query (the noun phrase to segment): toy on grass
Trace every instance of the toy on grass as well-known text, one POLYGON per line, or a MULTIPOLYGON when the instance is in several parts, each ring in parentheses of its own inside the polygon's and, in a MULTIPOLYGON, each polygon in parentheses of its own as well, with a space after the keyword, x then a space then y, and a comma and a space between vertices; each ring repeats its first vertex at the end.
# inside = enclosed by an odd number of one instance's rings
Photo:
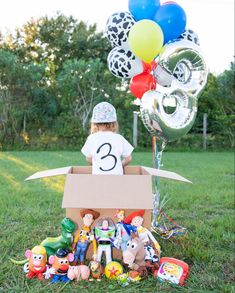
POLYGON ((141 282, 141 277, 139 272, 137 271, 129 271, 128 275, 129 277, 129 281, 135 283, 139 282, 140 280, 141 282))
POLYGON ((158 269, 159 265, 158 264, 160 256, 161 251, 160 250, 160 246, 157 241, 154 237, 152 233, 146 228, 142 226, 144 220, 143 216, 145 211, 144 210, 140 210, 130 214, 125 220, 125 223, 130 224, 136 227, 139 237, 144 244, 146 265, 150 267, 155 267, 155 269, 158 269), (151 241, 154 245, 154 249, 153 247, 151 243, 151 241))
POLYGON ((176 285, 183 286, 184 282, 184 281, 188 275, 189 268, 188 264, 180 260, 174 258, 164 257, 160 259, 160 267, 156 274, 157 279, 161 282, 168 282, 173 285, 176 285))
POLYGON ((91 272, 91 276, 93 277, 88 280, 93 281, 95 278, 97 281, 101 281, 101 276, 103 275, 104 271, 102 265, 98 262, 94 260, 95 261, 91 261, 89 265, 91 272))
POLYGON ((118 209, 114 217, 118 219, 118 221, 116 225, 117 229, 116 237, 114 241, 114 246, 117 248, 122 250, 122 251, 126 250, 127 246, 127 243, 130 239, 130 235, 131 231, 134 232, 133 229, 134 227, 130 225, 124 223, 125 213, 125 211, 123 210, 118 209))
POLYGON ((69 267, 69 262, 72 262, 74 259, 74 255, 71 253, 66 249, 61 249, 61 248, 57 250, 55 255, 51 255, 48 262, 52 265, 50 271, 53 275, 52 283, 56 283, 60 281, 65 283, 69 281, 70 280, 67 275, 69 267))
POLYGON ((80 265, 78 266, 69 266, 68 272, 67 275, 70 280, 78 280, 76 281, 84 280, 88 280, 90 275, 90 270, 88 266, 84 265, 80 265))
POLYGON ((123 268, 121 264, 119 262, 115 261, 112 261, 108 263, 105 267, 104 273, 107 278, 110 279, 115 279, 120 275, 123 273, 123 268))
POLYGON ((130 282, 128 273, 123 273, 117 276, 117 280, 120 285, 124 287, 130 284, 128 283, 130 282))
POLYGON ((41 242, 40 246, 41 245, 46 248, 47 256, 50 257, 51 255, 55 255, 57 250, 60 249, 65 249, 65 248, 69 250, 71 249, 71 245, 73 242, 73 233, 75 229, 75 224, 68 218, 64 218, 61 222, 62 233, 61 234, 59 237, 53 237, 47 238, 41 242))
POLYGON ((28 261, 28 267, 27 264, 25 264, 24 269, 25 272, 27 272, 26 277, 30 279, 34 277, 38 278, 39 279, 44 279, 44 273, 46 272, 47 266, 46 264, 47 260, 47 256, 45 248, 41 246, 36 246, 31 250, 26 250, 25 255, 27 257, 28 261))
POLYGON ((83 209, 79 212, 83 220, 83 225, 82 229, 78 230, 77 234, 75 235, 72 247, 75 252, 74 253, 74 263, 77 264, 79 258, 80 264, 84 264, 85 259, 85 255, 90 242, 92 242, 93 246, 93 258, 96 258, 97 250, 97 246, 96 241, 93 234, 91 232, 91 228, 90 228, 92 224, 100 215, 100 213, 90 209, 83 209))
POLYGON ((134 233, 131 234, 131 239, 127 244, 127 248, 123 253, 123 262, 128 265, 129 268, 133 270, 138 272, 142 278, 147 277, 148 273, 146 268, 145 257, 145 251, 144 244, 138 235, 134 233))
POLYGON ((102 257, 103 251, 106 256, 106 265, 110 262, 112 261, 111 251, 111 247, 113 244, 115 237, 116 230, 115 225, 111 218, 103 218, 98 221, 96 225, 94 230, 95 232, 95 237, 98 244, 98 248, 97 261, 100 262, 102 257))

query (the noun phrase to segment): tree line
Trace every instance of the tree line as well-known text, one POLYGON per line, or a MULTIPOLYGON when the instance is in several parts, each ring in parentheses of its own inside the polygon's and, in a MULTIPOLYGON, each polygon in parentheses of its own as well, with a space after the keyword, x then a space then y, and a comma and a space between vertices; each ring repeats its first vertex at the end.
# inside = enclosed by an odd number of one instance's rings
MULTIPOLYGON (((110 44, 103 34, 97 31, 96 25, 88 25, 74 18, 59 14, 51 18, 45 17, 35 20, 31 20, 20 28, 16 29, 15 33, 4 35, 0 33, 0 149, 80 149, 89 133, 89 122, 93 107, 97 103, 104 100, 111 102, 117 109, 120 131, 128 140, 132 142, 132 130, 133 112, 139 109, 133 104, 134 98, 128 90, 128 83, 124 80, 117 78, 110 73, 107 66, 107 56, 111 49, 110 44)), ((208 142, 210 149, 229 148, 234 147, 234 102, 235 98, 234 85, 234 61, 230 68, 218 76, 209 73, 207 86, 199 100, 198 115, 192 130, 184 137, 168 145, 172 148, 201 148, 202 119, 203 113, 208 113, 208 142)), ((138 127, 139 137, 138 142, 139 148, 150 148, 152 139, 139 118, 138 127)))

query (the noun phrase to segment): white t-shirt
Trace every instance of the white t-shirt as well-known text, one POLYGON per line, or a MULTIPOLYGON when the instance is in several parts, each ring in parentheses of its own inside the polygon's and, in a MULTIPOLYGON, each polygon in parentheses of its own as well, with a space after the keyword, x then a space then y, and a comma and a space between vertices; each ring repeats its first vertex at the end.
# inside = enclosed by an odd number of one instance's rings
POLYGON ((89 135, 81 151, 86 157, 92 158, 92 174, 110 174, 121 175, 123 174, 122 157, 130 156, 134 148, 124 137, 119 134, 115 133, 111 131, 100 131, 93 134, 89 135))

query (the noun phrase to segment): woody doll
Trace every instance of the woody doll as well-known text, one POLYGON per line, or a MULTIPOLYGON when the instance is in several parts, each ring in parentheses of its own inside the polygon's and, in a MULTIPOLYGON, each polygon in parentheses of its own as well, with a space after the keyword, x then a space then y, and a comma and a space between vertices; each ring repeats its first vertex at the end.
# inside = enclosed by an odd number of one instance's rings
POLYGON ((85 255, 89 245, 91 241, 93 245, 93 258, 96 258, 97 250, 97 246, 96 241, 93 234, 91 232, 91 226, 94 221, 100 216, 100 213, 95 211, 91 209, 81 209, 80 212, 83 221, 83 225, 82 227, 77 233, 74 238, 73 245, 72 243, 72 248, 75 252, 74 253, 74 264, 75 266, 78 262, 78 258, 80 260, 80 264, 84 264, 85 259, 85 255))

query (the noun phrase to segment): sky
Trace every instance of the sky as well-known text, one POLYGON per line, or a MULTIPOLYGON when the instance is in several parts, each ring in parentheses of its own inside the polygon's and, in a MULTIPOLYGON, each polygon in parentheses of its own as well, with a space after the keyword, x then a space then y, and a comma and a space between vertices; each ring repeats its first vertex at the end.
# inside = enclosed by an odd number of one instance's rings
MULTIPOLYGON (((210 72, 218 74, 229 68, 229 64, 233 60, 234 52, 234 0, 175 0, 185 11, 187 18, 187 28, 191 29, 198 34, 201 48, 204 53, 210 72)), ((58 11, 66 15, 71 15, 77 19, 82 20, 89 24, 97 23, 97 26, 100 31, 105 31, 105 24, 108 18, 115 12, 128 11, 128 0, 42 0, 38 1, 28 0, 0 0, 1 5, 0 14, 0 30, 3 32, 9 31, 13 32, 16 27, 20 27, 25 23, 32 18, 36 19, 41 16, 55 16, 58 11)))

